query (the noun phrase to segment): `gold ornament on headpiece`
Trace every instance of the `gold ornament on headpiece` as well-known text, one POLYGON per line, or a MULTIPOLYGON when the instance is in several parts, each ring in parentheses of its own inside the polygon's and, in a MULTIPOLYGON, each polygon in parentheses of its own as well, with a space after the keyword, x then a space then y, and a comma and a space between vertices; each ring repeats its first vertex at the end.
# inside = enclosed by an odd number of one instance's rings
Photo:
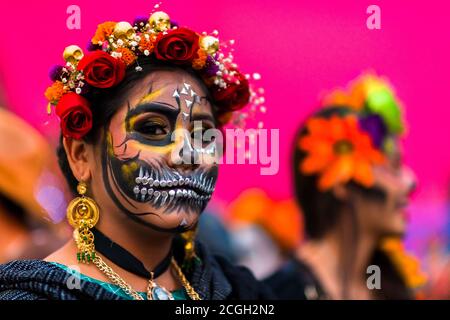
POLYGON ((123 22, 118 22, 114 27, 113 34, 116 39, 120 39, 124 40, 127 39, 131 39, 135 36, 135 31, 131 24, 129 22, 121 21, 123 22))
POLYGON ((167 31, 171 27, 169 15, 167 13, 160 11, 156 11, 158 12, 155 12, 150 16, 149 21, 150 27, 154 30, 158 32, 162 32, 167 31))
POLYGON ((201 48, 205 50, 209 55, 212 55, 216 53, 219 49, 219 41, 216 37, 210 36, 206 36, 202 38, 201 37, 200 44, 201 48))
POLYGON ((84 54, 82 50, 79 46, 75 45, 71 45, 66 47, 63 53, 63 57, 65 61, 75 65, 76 64, 83 58, 84 54))
POLYGON ((74 236, 78 249, 77 258, 79 262, 88 263, 94 261, 95 255, 94 236, 90 229, 91 229, 95 226, 99 219, 99 210, 94 200, 84 195, 87 191, 87 187, 84 182, 80 182, 77 187, 77 190, 80 196, 72 200, 69 204, 67 210, 67 220, 74 229, 74 236))

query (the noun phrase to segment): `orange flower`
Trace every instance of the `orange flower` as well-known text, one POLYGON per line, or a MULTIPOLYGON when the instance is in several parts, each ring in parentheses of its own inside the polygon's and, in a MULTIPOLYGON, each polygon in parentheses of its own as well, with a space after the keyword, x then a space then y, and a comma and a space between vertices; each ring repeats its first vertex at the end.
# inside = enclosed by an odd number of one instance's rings
POLYGON ((149 53, 152 53, 154 49, 154 45, 156 38, 156 36, 154 35, 150 35, 150 38, 148 39, 143 35, 139 43, 139 50, 143 52, 148 49, 149 53))
POLYGON ((131 65, 135 61, 137 57, 136 56, 130 49, 121 47, 115 50, 116 52, 121 54, 120 60, 122 60, 125 64, 127 66, 131 65))
POLYGON ((97 29, 94 36, 91 41, 95 45, 96 45, 100 42, 104 42, 113 32, 116 22, 115 22, 108 21, 98 25, 97 29))
POLYGON ((388 81, 389 80, 377 76, 373 73, 365 73, 360 76, 348 84, 347 88, 343 89, 336 89, 326 95, 322 102, 322 105, 329 106, 345 106, 356 111, 360 111, 365 108, 366 101, 371 94, 385 90, 394 94, 394 90, 388 81))
POLYGON ((345 106, 356 111, 362 110, 364 106, 364 102, 366 98, 365 92, 362 84, 357 84, 351 88, 351 92, 349 93, 343 90, 339 89, 333 91, 326 96, 322 104, 326 106, 345 106))
POLYGON ((370 136, 359 128, 358 121, 355 116, 339 117, 335 115, 329 119, 319 118, 312 118, 307 122, 308 134, 300 139, 298 145, 303 151, 307 152, 307 156, 300 165, 300 170, 305 174, 317 174, 320 176, 318 182, 318 188, 322 191, 326 191, 334 185, 338 183, 346 183, 352 180, 366 187, 372 186, 374 182, 374 178, 372 170, 372 165, 384 163, 384 155, 373 146, 370 136))
POLYGON ((300 243, 302 236, 303 223, 301 214, 294 200, 290 199, 279 201, 272 200, 262 189, 251 188, 242 192, 240 196, 230 204, 228 208, 230 223, 236 223, 253 224, 261 226, 281 248, 287 251, 293 250, 300 243))
POLYGON ((198 57, 193 60, 193 64, 192 65, 194 69, 199 70, 203 68, 204 67, 208 56, 205 50, 201 48, 199 48, 197 52, 198 56, 198 57))
POLYGON ((427 280, 427 276, 421 271, 420 264, 417 258, 410 254, 406 252, 403 244, 400 239, 396 238, 388 238, 382 241, 381 248, 389 257, 401 275, 405 282, 408 287, 414 289, 424 285, 427 280))
POLYGON ((44 94, 47 99, 50 103, 55 105, 60 99, 65 92, 64 85, 61 81, 55 81, 51 86, 47 88, 44 94))

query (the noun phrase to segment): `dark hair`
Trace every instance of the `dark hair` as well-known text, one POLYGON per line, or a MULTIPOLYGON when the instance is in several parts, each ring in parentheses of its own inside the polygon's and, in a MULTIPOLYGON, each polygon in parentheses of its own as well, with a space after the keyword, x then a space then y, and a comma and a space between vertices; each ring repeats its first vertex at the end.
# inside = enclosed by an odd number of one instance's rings
MULTIPOLYGON (((83 95, 88 99, 92 106, 93 124, 91 131, 82 139, 89 143, 94 143, 99 137, 100 132, 110 121, 113 116, 117 111, 124 104, 129 92, 137 82, 153 72, 167 70, 172 71, 179 70, 183 70, 198 80, 206 93, 209 101, 213 101, 211 96, 206 86, 192 68, 188 67, 175 66, 162 62, 143 58, 138 61, 143 70, 139 72, 135 71, 134 67, 128 68, 124 80, 114 88, 97 90, 92 90, 83 95)), ((63 144, 63 136, 60 134, 59 144, 57 148, 57 153, 59 166, 73 194, 76 194, 76 187, 78 183, 71 170, 63 144)), ((213 106, 213 116, 217 119, 216 109, 213 106)))
MULTIPOLYGON (((307 154, 299 148, 297 143, 301 137, 308 133, 305 125, 302 125, 296 135, 295 139, 293 156, 292 160, 295 192, 295 197, 301 209, 304 220, 305 232, 308 238, 316 240, 322 238, 339 223, 340 215, 343 211, 342 208, 349 205, 340 200, 330 191, 322 192, 318 190, 317 185, 318 179, 317 175, 305 175, 298 168, 307 154)), ((390 299, 406 299, 411 298, 410 292, 389 258, 383 251, 377 249, 373 254, 370 263, 379 266, 383 273, 382 280, 382 292, 380 292, 380 297, 390 299)), ((386 197, 385 191, 374 187, 368 189, 352 181, 348 185, 352 190, 361 194, 368 198, 384 201, 386 197)), ((334 115, 342 117, 353 113, 350 109, 343 107, 337 107, 332 106, 322 109, 312 116, 316 117, 329 118, 334 115)), ((353 208, 350 208, 352 212, 352 232, 349 236, 354 240, 349 245, 355 246, 358 236, 357 223, 353 208)), ((346 248, 345 252, 348 257, 343 263, 347 265, 353 262, 353 253, 351 248, 346 248)), ((346 275, 343 275, 344 283, 346 275)))
POLYGON ((6 213, 15 219, 15 221, 19 223, 24 226, 28 226, 29 222, 28 220, 29 220, 27 213, 24 207, 20 205, 9 197, 2 193, 0 193, 0 208, 4 208, 6 213))
MULTIPOLYGON (((306 153, 297 146, 297 143, 301 137, 307 134, 307 129, 305 125, 302 125, 296 135, 295 139, 293 157, 293 170, 295 197, 302 210, 305 226, 305 231, 308 237, 312 239, 319 239, 327 233, 337 222, 339 217, 338 213, 343 204, 340 200, 335 197, 330 191, 324 192, 319 192, 317 188, 317 175, 305 175, 300 172, 299 165, 306 156, 306 153)), ((334 115, 338 115, 343 116, 349 113, 348 109, 336 107, 322 109, 312 116, 319 117, 328 118, 334 115)))

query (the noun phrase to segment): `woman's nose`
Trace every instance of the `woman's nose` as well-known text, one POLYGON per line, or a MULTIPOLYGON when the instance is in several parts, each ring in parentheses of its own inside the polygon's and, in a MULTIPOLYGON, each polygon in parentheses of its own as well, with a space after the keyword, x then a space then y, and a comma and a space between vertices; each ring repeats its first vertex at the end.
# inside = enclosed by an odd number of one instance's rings
POLYGON ((404 186, 407 194, 410 194, 416 189, 417 185, 417 180, 416 176, 414 172, 410 167, 406 166, 402 166, 401 171, 401 179, 402 183, 404 186))

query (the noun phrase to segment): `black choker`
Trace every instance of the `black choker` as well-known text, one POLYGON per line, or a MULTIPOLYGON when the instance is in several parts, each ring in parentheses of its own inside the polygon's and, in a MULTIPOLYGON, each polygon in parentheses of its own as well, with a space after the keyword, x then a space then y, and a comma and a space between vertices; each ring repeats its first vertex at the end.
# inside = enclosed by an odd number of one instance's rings
POLYGON ((173 254, 171 249, 168 254, 153 270, 153 278, 150 271, 147 270, 142 262, 121 246, 110 239, 96 228, 91 229, 94 235, 94 239, 95 249, 115 264, 124 269, 136 275, 149 279, 156 278, 165 272, 169 268, 173 254))

